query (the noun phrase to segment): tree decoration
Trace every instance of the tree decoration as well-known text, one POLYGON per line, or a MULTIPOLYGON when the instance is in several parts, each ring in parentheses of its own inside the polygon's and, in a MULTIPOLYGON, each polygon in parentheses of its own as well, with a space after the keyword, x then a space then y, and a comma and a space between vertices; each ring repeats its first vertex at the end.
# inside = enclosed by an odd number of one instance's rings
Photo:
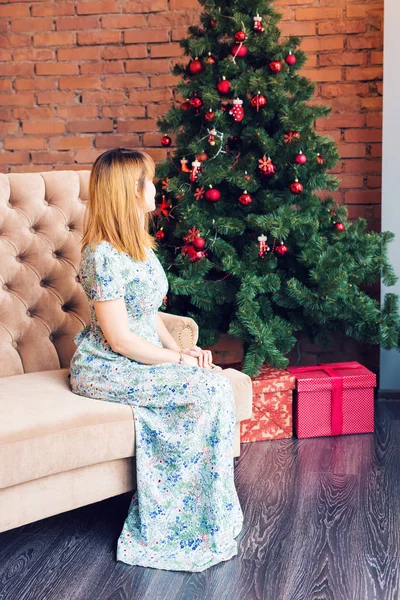
POLYGON ((282 256, 288 253, 288 247, 281 241, 280 245, 279 245, 275 248, 275 252, 280 255, 282 256))
POLYGON ((204 68, 200 60, 197 57, 189 63, 189 69, 192 75, 196 74, 201 73, 204 69, 204 68))
POLYGON ((209 122, 210 122, 215 118, 215 114, 212 110, 211 107, 208 112, 205 115, 205 120, 209 122))
POLYGON ((282 68, 282 63, 279 61, 271 61, 269 64, 269 70, 270 68, 271 72, 276 73, 280 72, 282 68))
POLYGON ((200 172, 201 166, 201 162, 197 160, 196 160, 192 162, 192 169, 190 174, 190 178, 191 182, 196 182, 198 178, 198 176, 200 172))
POLYGON ((205 196, 208 201, 212 202, 216 202, 220 200, 221 196, 221 195, 218 189, 212 187, 211 183, 210 185, 210 189, 209 189, 205 192, 205 196))
POLYGON ((165 235, 164 231, 162 226, 156 233, 155 235, 156 239, 160 240, 164 239, 165 235))
POLYGON ((290 184, 290 191, 295 194, 300 194, 303 190, 303 185, 299 182, 300 181, 296 178, 294 182, 290 184))
POLYGON ((195 262, 206 256, 206 252, 202 250, 196 250, 193 245, 189 244, 186 245, 182 247, 182 254, 188 256, 192 262, 195 262))
POLYGON ((295 64, 296 62, 296 58, 294 54, 290 51, 289 50, 289 54, 286 56, 285 60, 287 64, 291 66, 295 64))
POLYGON ((209 132, 209 136, 208 141, 211 146, 214 146, 216 143, 215 139, 217 132, 215 128, 214 128, 209 132))
POLYGON ((320 153, 317 153, 317 160, 318 164, 324 164, 324 160, 323 156, 320 155, 320 153))
POLYGON ((188 166, 188 161, 185 157, 183 158, 182 158, 180 162, 181 162, 181 172, 189 173, 191 172, 189 167, 188 166))
POLYGON ((296 163, 302 165, 306 163, 307 161, 305 154, 304 155, 301 149, 299 153, 299 154, 296 155, 295 160, 296 163))
POLYGON ((249 175, 247 171, 243 172, 245 173, 244 176, 247 181, 250 181, 251 180, 251 176, 249 175))
POLYGON ((205 239, 203 237, 199 236, 193 240, 193 245, 196 250, 201 250, 205 247, 206 243, 205 239))
POLYGON ((161 214, 162 215, 168 220, 169 216, 169 212, 171 208, 171 206, 167 201, 165 196, 163 193, 161 202, 158 205, 156 209, 156 213, 157 215, 161 214))
POLYGON ((205 60, 206 63, 213 65, 216 63, 216 60, 214 56, 212 56, 211 52, 208 52, 208 55, 205 60))
POLYGON ((205 162, 203 161, 207 160, 208 156, 203 150, 201 153, 196 156, 196 160, 201 162, 205 162))
POLYGON ((217 83, 217 90, 220 94, 225 95, 230 93, 231 88, 231 84, 229 80, 228 81, 224 75, 221 80, 217 83))
POLYGON ((167 147, 171 146, 172 141, 170 137, 168 135, 164 135, 161 139, 161 144, 162 146, 167 147))
POLYGON ((257 12, 257 15, 253 17, 254 25, 253 24, 254 31, 259 32, 263 32, 264 30, 263 26, 262 25, 262 18, 257 12))
POLYGON ((259 165, 259 169, 263 175, 270 176, 275 174, 276 172, 276 167, 269 156, 268 157, 264 154, 262 158, 258 160, 259 165))
POLYGON ((267 100, 265 96, 260 93, 260 91, 258 91, 258 93, 254 96, 253 96, 251 100, 251 104, 252 106, 257 108, 257 113, 261 107, 266 106, 267 102, 267 100))
POLYGON ((253 200, 250 194, 248 194, 247 190, 245 190, 238 199, 241 205, 246 206, 252 203, 253 200))
POLYGON ((196 92, 194 92, 193 97, 190 101, 190 105, 194 108, 196 109, 196 113, 198 113, 198 109, 203 105, 203 102, 196 92))
POLYGON ((240 43, 236 43, 231 49, 231 53, 235 59, 237 57, 241 58, 247 55, 247 48, 241 41, 240 43))
POLYGON ((294 140, 296 139, 300 139, 300 133, 297 131, 291 131, 287 134, 284 134, 284 142, 286 143, 290 143, 294 140))
POLYGON ((258 238, 259 246, 258 257, 263 258, 264 256, 270 249, 267 243, 267 237, 265 234, 261 234, 258 238))
POLYGON ((247 36, 245 32, 241 30, 241 31, 236 32, 234 38, 235 36, 235 40, 240 43, 240 42, 244 42, 247 38, 247 36))
POLYGON ((345 225, 341 222, 337 222, 336 221, 335 226, 338 231, 344 231, 345 229, 345 225))
POLYGON ((233 107, 229 112, 233 117, 236 122, 240 122, 243 120, 244 116, 243 104, 243 100, 236 98, 233 102, 233 107))
POLYGON ((196 192, 195 190, 194 196, 197 201, 203 198, 205 194, 205 189, 203 185, 202 187, 198 188, 196 188, 196 192))
POLYGON ((182 110, 186 110, 190 109, 191 105, 190 104, 189 98, 187 98, 180 106, 182 110))

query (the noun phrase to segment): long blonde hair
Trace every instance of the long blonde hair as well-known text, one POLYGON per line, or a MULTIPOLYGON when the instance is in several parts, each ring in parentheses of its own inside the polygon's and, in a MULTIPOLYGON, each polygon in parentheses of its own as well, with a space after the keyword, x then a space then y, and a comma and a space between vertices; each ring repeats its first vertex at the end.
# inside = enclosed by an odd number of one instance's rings
POLYGON ((149 217, 149 213, 145 209, 144 187, 146 178, 153 180, 155 173, 155 164, 151 156, 142 150, 116 148, 107 151, 98 156, 93 165, 90 175, 88 197, 84 221, 84 233, 82 241, 82 250, 88 245, 92 243, 96 246, 100 241, 107 241, 119 251, 127 252, 134 260, 143 261, 147 259, 146 252, 149 248, 157 249, 157 240, 148 232, 149 221, 153 222, 153 216, 149 217), (144 215, 144 228, 141 220, 144 215), (136 193, 136 183, 138 183, 138 190, 136 193))

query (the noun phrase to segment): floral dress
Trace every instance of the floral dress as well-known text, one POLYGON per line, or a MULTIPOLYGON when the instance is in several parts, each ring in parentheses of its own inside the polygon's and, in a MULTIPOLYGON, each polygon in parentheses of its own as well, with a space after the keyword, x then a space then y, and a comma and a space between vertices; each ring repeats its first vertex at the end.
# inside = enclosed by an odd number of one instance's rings
POLYGON ((232 383, 217 371, 172 362, 155 364, 144 364, 114 352, 103 335, 91 301, 125 298, 130 331, 162 348, 162 344, 156 330, 156 315, 168 290, 168 281, 164 270, 154 250, 150 249, 144 262, 135 260, 127 253, 119 253, 109 242, 103 241, 94 248, 91 244, 83 250, 79 276, 89 301, 91 313, 90 323, 73 338, 77 348, 71 362, 69 375, 72 392, 83 396, 127 404, 132 407, 136 450, 137 488, 132 497, 124 524, 117 543, 117 560, 128 564, 176 571, 200 571, 236 555, 238 551, 236 537, 242 529, 243 515, 234 482, 233 440, 236 417, 232 383))

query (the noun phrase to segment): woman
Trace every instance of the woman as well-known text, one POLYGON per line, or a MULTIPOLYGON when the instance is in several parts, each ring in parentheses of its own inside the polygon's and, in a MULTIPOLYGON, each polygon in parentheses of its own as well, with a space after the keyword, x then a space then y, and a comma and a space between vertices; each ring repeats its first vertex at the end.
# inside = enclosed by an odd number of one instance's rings
POLYGON ((158 311, 168 290, 168 280, 155 251, 156 241, 148 232, 148 213, 155 209, 154 162, 146 152, 116 148, 105 152, 96 159, 91 172, 82 246, 80 279, 89 300, 91 313, 90 323, 73 338, 77 348, 71 361, 69 377, 72 390, 76 394, 130 405, 133 412, 136 446, 137 484, 117 545, 117 560, 130 564, 169 570, 202 571, 237 554, 236 537, 242 529, 243 515, 234 483, 233 458, 233 439, 236 416, 231 382, 212 368, 211 353, 197 347, 181 350, 165 327, 158 311))

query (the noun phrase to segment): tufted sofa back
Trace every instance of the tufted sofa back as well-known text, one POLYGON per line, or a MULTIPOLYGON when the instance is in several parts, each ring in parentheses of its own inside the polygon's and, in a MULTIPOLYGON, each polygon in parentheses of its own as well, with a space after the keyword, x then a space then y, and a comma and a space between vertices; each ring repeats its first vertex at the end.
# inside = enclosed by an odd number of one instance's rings
POLYGON ((83 289, 77 278, 81 255, 80 247, 90 171, 55 171, 38 173, 0 174, 0 377, 28 372, 40 371, 68 367, 75 348, 71 338, 89 321, 89 306, 83 289))

